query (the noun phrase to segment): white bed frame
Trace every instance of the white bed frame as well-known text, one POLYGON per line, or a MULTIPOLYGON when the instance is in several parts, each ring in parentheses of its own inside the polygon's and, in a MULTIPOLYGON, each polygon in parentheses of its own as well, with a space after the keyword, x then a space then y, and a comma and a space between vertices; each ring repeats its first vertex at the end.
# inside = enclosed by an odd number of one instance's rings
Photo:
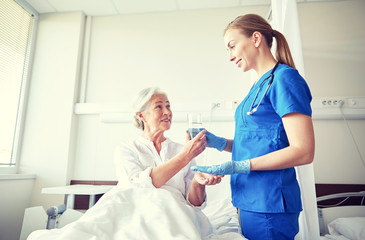
MULTIPOLYGON (((365 217, 365 205, 354 206, 337 206, 327 207, 324 204, 323 208, 318 206, 318 211, 320 230, 321 235, 328 234, 328 224, 334 220, 341 217, 365 217)), ((317 199, 317 205, 321 206, 318 202, 326 200, 344 198, 357 197, 361 197, 365 198, 365 190, 360 192, 353 192, 333 194, 319 197, 317 199)), ((365 204, 365 199, 363 202, 365 204)))

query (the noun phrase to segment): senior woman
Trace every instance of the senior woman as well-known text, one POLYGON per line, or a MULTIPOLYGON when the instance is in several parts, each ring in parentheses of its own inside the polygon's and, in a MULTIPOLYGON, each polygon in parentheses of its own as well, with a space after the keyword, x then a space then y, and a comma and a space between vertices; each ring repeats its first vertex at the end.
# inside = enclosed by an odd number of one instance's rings
POLYGON ((134 118, 136 127, 142 130, 142 134, 132 142, 128 143, 123 143, 118 146, 115 153, 116 167, 118 181, 118 185, 131 184, 135 186, 162 188, 175 192, 179 192, 192 206, 201 206, 206 200, 205 185, 214 185, 221 182, 222 175, 217 176, 204 173, 195 173, 190 170, 191 166, 195 165, 194 158, 200 154, 206 148, 206 142, 205 131, 200 132, 196 137, 190 140, 187 133, 187 142, 183 145, 172 141, 164 136, 165 131, 170 130, 172 119, 172 113, 167 95, 158 88, 145 88, 136 97, 133 105, 135 112, 134 118))

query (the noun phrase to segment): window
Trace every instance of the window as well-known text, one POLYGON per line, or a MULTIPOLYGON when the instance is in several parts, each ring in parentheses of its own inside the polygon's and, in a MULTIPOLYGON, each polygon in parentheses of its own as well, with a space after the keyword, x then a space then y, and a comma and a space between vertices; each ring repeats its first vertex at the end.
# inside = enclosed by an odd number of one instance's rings
POLYGON ((18 144, 22 118, 25 87, 28 76, 28 69, 30 54, 31 38, 33 30, 33 26, 35 21, 34 16, 13 0, 1 0, 0 7, 0 109, 1 113, 0 122, 0 167, 15 167, 16 163, 17 148, 18 144))

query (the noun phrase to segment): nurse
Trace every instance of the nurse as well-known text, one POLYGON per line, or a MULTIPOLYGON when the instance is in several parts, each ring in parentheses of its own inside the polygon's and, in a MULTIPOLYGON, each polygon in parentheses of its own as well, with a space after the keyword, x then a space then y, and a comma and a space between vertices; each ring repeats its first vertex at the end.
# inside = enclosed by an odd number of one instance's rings
POLYGON ((232 204, 239 209, 242 232, 245 237, 251 240, 278 239, 276 240, 294 239, 299 230, 298 218, 302 209, 300 191, 294 167, 312 163, 314 155, 314 134, 311 116, 311 93, 305 81, 296 70, 286 39, 280 32, 273 30, 268 22, 260 16, 252 14, 238 17, 228 25, 224 32, 224 41, 229 53, 229 60, 244 72, 252 69, 256 71, 258 78, 247 95, 237 108, 235 114, 235 134, 233 140, 223 138, 207 132, 207 146, 223 151, 232 152, 232 161, 226 162, 220 165, 208 166, 194 166, 191 170, 221 175, 231 175, 232 204), (274 37, 277 43, 276 57, 272 56, 271 49, 274 37))

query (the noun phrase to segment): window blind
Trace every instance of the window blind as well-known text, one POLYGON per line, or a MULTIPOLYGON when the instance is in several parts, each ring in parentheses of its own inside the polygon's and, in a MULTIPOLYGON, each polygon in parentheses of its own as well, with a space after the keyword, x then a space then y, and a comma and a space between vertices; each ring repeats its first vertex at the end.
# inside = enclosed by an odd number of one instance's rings
POLYGON ((29 58, 30 39, 34 20, 33 15, 21 7, 18 3, 13 0, 1 0, 0 5, 0 109, 1 113, 0 122, 0 166, 14 166, 16 161, 14 157, 18 141, 17 137, 18 133, 18 122, 22 109, 22 95, 24 92, 23 85, 27 78, 29 58))

